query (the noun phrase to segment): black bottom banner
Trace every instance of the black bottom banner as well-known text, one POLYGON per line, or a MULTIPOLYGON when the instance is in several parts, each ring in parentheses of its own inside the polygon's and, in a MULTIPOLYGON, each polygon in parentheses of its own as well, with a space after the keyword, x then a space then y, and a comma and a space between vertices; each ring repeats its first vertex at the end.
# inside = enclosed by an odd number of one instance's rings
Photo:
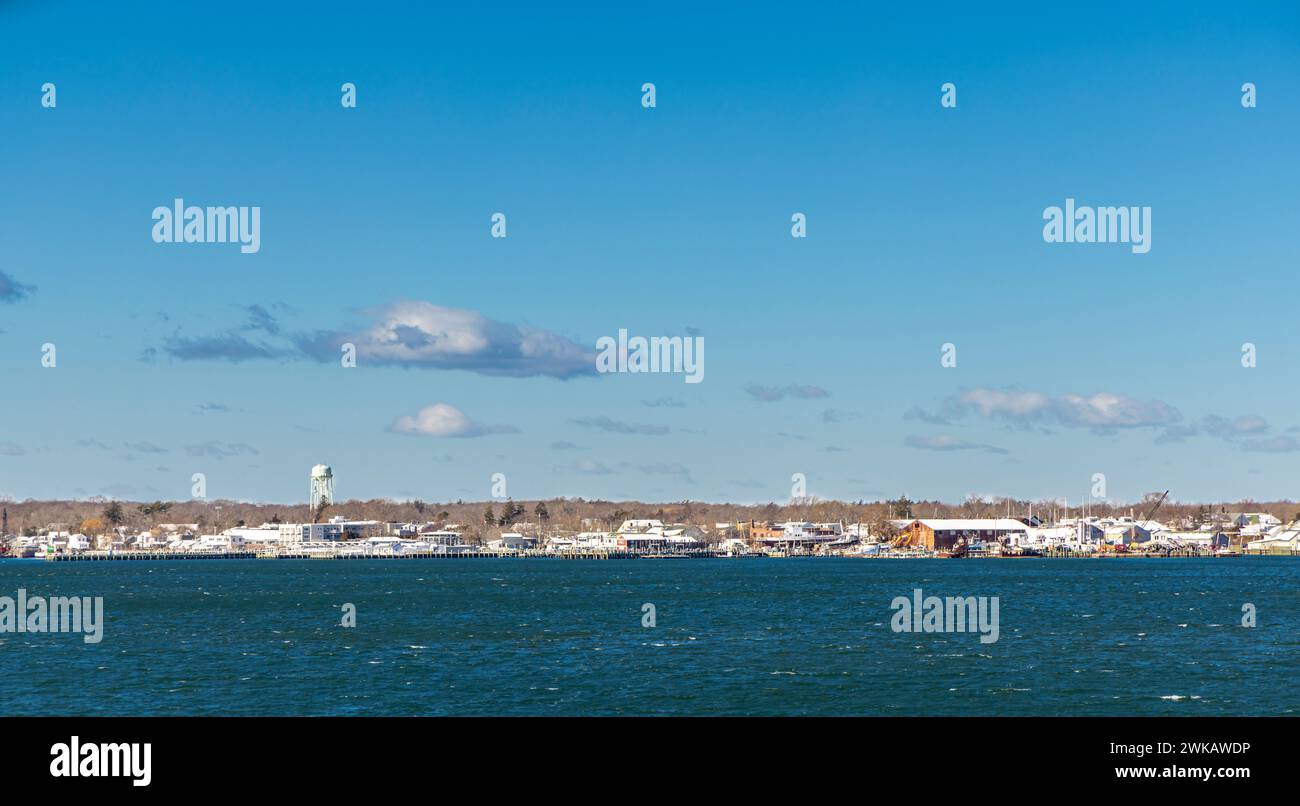
POLYGON ((114 790, 121 794, 285 792, 325 794, 395 792, 436 780, 490 782, 492 789, 582 786, 654 781, 663 787, 695 779, 689 788, 833 790, 848 781, 922 786, 927 791, 1060 792, 1201 787, 1221 793, 1247 787, 1288 785, 1295 766, 1295 721, 1279 718, 844 718, 834 719, 702 718, 112 718, 10 718, 3 721, 10 746, 5 783, 52 794, 114 790))

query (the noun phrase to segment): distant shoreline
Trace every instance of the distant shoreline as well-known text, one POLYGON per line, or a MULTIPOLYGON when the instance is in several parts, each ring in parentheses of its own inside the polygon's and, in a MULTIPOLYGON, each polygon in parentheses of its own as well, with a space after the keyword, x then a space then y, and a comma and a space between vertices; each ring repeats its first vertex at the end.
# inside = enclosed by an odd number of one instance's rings
POLYGON ((547 553, 521 554, 485 551, 456 554, 429 553, 387 554, 341 553, 334 554, 273 556, 251 552, 125 552, 114 554, 77 554, 27 557, 3 556, 0 561, 9 560, 53 563, 195 561, 286 560, 390 561, 395 560, 588 560, 593 561, 715 559, 738 560, 874 560, 885 561, 928 560, 1009 561, 1044 560, 1165 560, 1186 559, 1217 560, 1266 557, 1285 557, 1300 558, 1300 553, 1243 552, 1224 554, 1148 554, 1134 553, 1120 554, 1100 552, 1027 556, 945 557, 929 555, 808 554, 785 556, 773 556, 757 553, 738 555, 708 553, 672 555, 656 554, 616 553, 612 555, 547 553))

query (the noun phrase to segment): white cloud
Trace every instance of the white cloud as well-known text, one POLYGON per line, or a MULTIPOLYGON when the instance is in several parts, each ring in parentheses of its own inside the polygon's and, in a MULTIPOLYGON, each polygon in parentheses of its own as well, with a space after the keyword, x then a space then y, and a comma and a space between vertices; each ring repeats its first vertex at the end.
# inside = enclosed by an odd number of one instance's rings
POLYGON ((1164 426, 1182 419, 1179 412, 1171 406, 1158 400, 1142 401, 1110 393, 1099 393, 1086 397, 1075 395, 1065 395, 1055 400, 1056 414, 1063 425, 1087 427, 1101 429, 1164 426))
POLYGON ((985 417, 996 416, 1019 417, 1034 416, 1046 410, 1051 404, 1048 396, 1038 392, 1026 392, 1011 390, 1004 391, 978 388, 962 393, 958 398, 958 404, 964 407, 972 407, 985 417))
POLYGON ((460 438, 475 437, 495 433, 517 433, 517 429, 511 426, 487 426, 476 423, 455 407, 444 403, 439 403, 421 409, 414 416, 406 415, 396 418, 391 427, 392 431, 403 434, 444 438, 460 438))
POLYGON ((999 420, 1021 426, 1046 425, 1087 428, 1102 431, 1120 428, 1165 427, 1182 421, 1181 414, 1175 407, 1158 400, 1143 401, 1120 394, 1103 392, 1090 395, 1068 394, 1053 397, 1041 392, 1010 389, 1001 390, 978 388, 963 392, 945 403, 945 414, 954 418, 973 412, 986 418, 999 420))
POLYGON ((355 344, 359 361, 375 363, 446 369, 463 369, 489 375, 512 376, 544 375, 559 378, 595 373, 595 352, 565 337, 537 328, 494 321, 475 311, 444 307, 421 301, 400 301, 367 311, 375 320, 368 329, 356 334, 332 333, 318 334, 302 342, 302 349, 319 357, 337 360, 340 345, 346 342, 355 344))

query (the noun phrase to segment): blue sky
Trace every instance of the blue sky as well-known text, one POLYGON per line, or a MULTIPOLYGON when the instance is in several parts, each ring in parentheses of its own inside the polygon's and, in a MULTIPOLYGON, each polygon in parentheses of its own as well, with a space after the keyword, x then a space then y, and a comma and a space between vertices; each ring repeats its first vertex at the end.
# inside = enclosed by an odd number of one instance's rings
POLYGON ((492 473, 506 473, 510 496, 785 501, 795 472, 821 497, 1007 495, 1080 499, 1100 471, 1114 500, 1168 488, 1178 501, 1290 497, 1300 447, 1295 374, 1300 348, 1291 313, 1298 261, 1300 13, 1293 4, 1239 4, 1212 12, 1177 5, 1024 6, 997 18, 956 5, 875 12, 854 4, 651 5, 634 8, 369 4, 361 10, 315 4, 288 10, 235 2, 214 10, 161 4, 126 17, 96 3, 0 3, 0 332, 0 496, 187 498, 192 473, 206 473, 210 497, 302 501, 311 464, 331 463, 341 497, 488 498, 492 473), (686 385, 681 375, 594 375, 578 358, 623 327, 635 335, 703 335, 705 382, 686 385), (231 244, 154 244, 150 211, 180 196, 193 205, 260 205, 262 250, 247 255, 231 244), (1119 244, 1044 244, 1042 211, 1069 198, 1081 204, 1152 207, 1152 251, 1138 256, 1119 244), (308 336, 352 340, 419 320, 463 352, 400 361, 377 346, 350 370, 303 350, 308 336), (405 433, 394 424, 436 405, 454 407, 456 436, 405 433), (516 355, 527 333, 555 348, 528 359, 516 355), (940 84, 957 84, 957 109, 940 108, 940 84), (508 215, 508 238, 490 238, 490 215, 508 215), (790 237, 791 213, 808 215, 808 238, 790 237), (340 106, 341 83, 356 83, 358 107, 340 106), (41 108, 42 83, 57 84, 57 108, 41 108), (1257 84, 1258 107, 1241 107, 1242 83, 1257 84), (957 367, 940 367, 941 344, 957 345, 957 367), (1258 367, 1241 367, 1242 343, 1257 345, 1258 367), (657 107, 641 107, 642 83, 656 84, 657 107), (41 367, 42 344, 57 346, 57 368, 41 367))

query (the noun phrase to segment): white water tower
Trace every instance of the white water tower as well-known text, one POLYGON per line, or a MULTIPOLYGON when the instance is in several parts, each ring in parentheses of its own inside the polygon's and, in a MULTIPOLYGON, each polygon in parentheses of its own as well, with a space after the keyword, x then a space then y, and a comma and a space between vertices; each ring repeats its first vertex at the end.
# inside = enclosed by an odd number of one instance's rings
POLYGON ((309 505, 313 507, 319 505, 323 498, 328 505, 333 505, 333 477, 330 465, 318 464, 311 469, 310 482, 310 492, 309 505))

